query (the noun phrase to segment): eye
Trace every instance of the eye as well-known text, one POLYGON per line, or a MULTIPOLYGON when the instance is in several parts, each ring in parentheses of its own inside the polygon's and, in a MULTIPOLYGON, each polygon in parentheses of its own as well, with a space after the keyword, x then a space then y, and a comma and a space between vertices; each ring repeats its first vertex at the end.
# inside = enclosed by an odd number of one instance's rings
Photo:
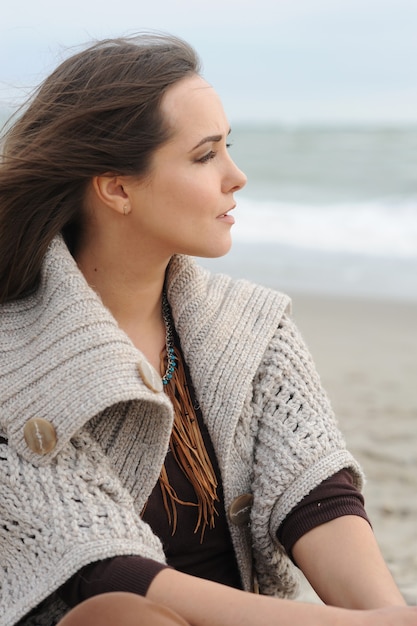
MULTIPOLYGON (((217 154, 217 152, 212 150, 209 151, 209 152, 202 157, 198 159, 197 160, 198 163, 205 163, 214 158, 217 154)), ((228 150, 232 145, 232 143, 226 143, 225 145, 228 150)))
POLYGON ((211 150, 212 151, 210 151, 202 157, 196 160, 200 163, 205 163, 212 159, 216 156, 217 153, 216 152, 211 150))

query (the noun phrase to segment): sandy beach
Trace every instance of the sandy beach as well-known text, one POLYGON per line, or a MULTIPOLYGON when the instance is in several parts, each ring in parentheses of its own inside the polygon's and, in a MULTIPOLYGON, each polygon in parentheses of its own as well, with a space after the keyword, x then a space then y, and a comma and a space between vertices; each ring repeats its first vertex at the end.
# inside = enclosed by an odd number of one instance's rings
MULTIPOLYGON (((324 385, 329 395, 350 449, 362 465, 367 478, 365 490, 366 505, 379 543, 385 558, 397 583, 410 604, 417 604, 417 324, 417 304, 388 301, 360 300, 291 294, 293 301, 293 314, 314 357, 324 385)), ((316 600, 316 596, 304 581, 301 599, 316 600)))

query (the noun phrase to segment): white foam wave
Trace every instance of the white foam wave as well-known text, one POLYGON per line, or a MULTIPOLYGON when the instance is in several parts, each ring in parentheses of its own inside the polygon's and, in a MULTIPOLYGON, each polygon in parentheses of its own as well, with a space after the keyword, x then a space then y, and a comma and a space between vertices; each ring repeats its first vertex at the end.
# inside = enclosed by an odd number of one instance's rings
POLYGON ((410 199, 406 201, 349 203, 316 206, 310 205, 254 201, 247 198, 241 198, 234 213, 236 221, 233 233, 235 241, 256 242, 270 242, 316 250, 399 258, 417 258, 417 200, 410 199))

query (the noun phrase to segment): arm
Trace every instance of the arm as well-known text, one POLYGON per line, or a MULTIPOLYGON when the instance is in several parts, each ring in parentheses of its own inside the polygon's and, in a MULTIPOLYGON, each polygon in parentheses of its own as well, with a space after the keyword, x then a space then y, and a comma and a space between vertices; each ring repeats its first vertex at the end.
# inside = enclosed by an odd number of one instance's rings
POLYGON ((369 609, 393 605, 404 605, 405 603, 383 559, 371 528, 363 518, 352 516, 344 516, 317 527, 302 536, 293 547, 293 557, 319 596, 326 604, 355 609, 369 609))
MULTIPOLYGON (((230 588, 213 582, 189 576, 174 570, 165 570, 157 575, 151 584, 147 595, 149 599, 165 605, 174 610, 193 626, 247 626, 264 625, 295 626, 296 624, 314 626, 335 626, 339 623, 335 614, 342 613, 340 609, 296 603, 289 600, 278 600, 270 597, 257 595, 230 588)), ((350 623, 341 621, 340 625, 350 623)))
POLYGON ((165 569, 155 577, 149 588, 147 597, 174 610, 193 626, 274 626, 417 626, 417 608, 393 607, 372 611, 351 611, 346 609, 302 603, 253 594, 187 575, 171 569, 165 569))

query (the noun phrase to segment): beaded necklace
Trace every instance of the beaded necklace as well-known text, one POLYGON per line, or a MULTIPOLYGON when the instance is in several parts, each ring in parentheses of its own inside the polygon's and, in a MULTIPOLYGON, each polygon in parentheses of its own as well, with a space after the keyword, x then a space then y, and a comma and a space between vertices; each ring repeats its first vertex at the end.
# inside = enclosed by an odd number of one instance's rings
POLYGON ((176 366, 177 358, 175 355, 173 326, 170 308, 165 290, 164 289, 162 297, 162 313, 165 325, 166 337, 166 347, 165 345, 167 363, 165 373, 162 377, 162 381, 164 386, 168 384, 172 377, 176 366))

